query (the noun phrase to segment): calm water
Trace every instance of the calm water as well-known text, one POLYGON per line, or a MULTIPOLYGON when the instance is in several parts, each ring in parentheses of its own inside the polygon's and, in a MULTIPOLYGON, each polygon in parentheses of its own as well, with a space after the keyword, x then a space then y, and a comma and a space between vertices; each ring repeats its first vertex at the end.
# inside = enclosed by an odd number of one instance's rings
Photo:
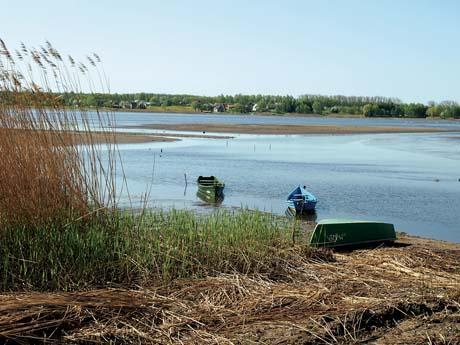
POLYGON ((434 127, 460 130, 460 121, 415 119, 391 118, 379 118, 375 119, 365 118, 346 118, 303 116, 305 117, 287 116, 236 115, 222 114, 172 114, 154 113, 132 112, 114 112, 115 123, 117 127, 137 126, 145 124, 170 124, 185 123, 189 124, 198 123, 217 123, 240 124, 269 124, 314 125, 348 125, 389 126, 433 127, 434 127))
MULTIPOLYGON (((209 208, 196 197, 196 185, 195 180, 198 175, 215 175, 226 181, 225 199, 221 207, 245 206, 284 215, 286 195, 298 184, 303 184, 318 197, 317 214, 318 219, 337 217, 379 220, 393 222, 399 230, 418 235, 460 242, 460 140, 450 138, 460 134, 375 134, 371 135, 297 135, 279 136, 257 135, 236 135, 235 139, 187 139, 177 142, 120 145, 130 191, 135 200, 145 192, 154 171, 152 191, 150 199, 152 205, 160 207, 190 208, 200 210, 209 208), (186 189, 184 174, 187 175, 188 184, 186 189)), ((310 118, 246 116, 146 114, 117 113, 117 126, 128 126, 149 123, 190 123, 194 122, 253 123, 384 125, 396 126, 434 126, 460 129, 460 122, 387 119, 310 118)))

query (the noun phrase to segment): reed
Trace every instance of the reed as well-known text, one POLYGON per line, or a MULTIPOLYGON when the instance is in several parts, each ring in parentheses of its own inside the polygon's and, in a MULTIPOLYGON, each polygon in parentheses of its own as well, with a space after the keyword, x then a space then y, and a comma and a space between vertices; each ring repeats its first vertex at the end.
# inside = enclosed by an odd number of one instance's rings
MULTIPOLYGON (((64 91, 79 93, 82 87, 82 80, 89 72, 89 68, 81 63, 77 64, 73 58, 69 56, 70 66, 56 49, 49 43, 39 49, 29 49, 24 45, 13 53, 0 39, 0 153, 2 158, 0 162, 0 223, 1 227, 18 226, 64 225, 75 219, 89 216, 99 210, 115 207, 115 179, 117 150, 113 143, 115 133, 106 126, 112 116, 108 113, 89 113, 81 108, 65 108, 56 92, 64 91), (93 138, 94 128, 98 128, 98 143, 93 138), (70 134, 78 132, 78 137, 70 134), (83 141, 86 145, 79 145, 83 141)), ((96 59, 89 57, 90 65, 97 69, 96 59)))
POLYGON ((267 214, 245 210, 231 212, 226 211, 208 215, 198 215, 191 211, 147 211, 142 214, 135 215, 130 212, 118 212, 111 223, 100 224, 95 222, 85 224, 85 232, 80 224, 72 224, 62 229, 52 225, 37 227, 20 227, 10 228, 2 232, 0 246, 0 274, 3 290, 72 290, 93 287, 151 285, 167 283, 177 278, 194 278, 234 272, 245 274, 253 273, 275 276, 282 275, 291 251, 289 222, 267 214))
POLYGON ((292 225, 266 214, 248 211, 234 212, 223 212, 202 216, 185 211, 148 211, 146 202, 141 212, 117 209, 118 193, 125 185, 113 128, 114 120, 111 114, 97 111, 88 112, 77 103, 75 107, 65 107, 58 94, 74 92, 77 99, 85 85, 90 89, 96 87, 90 76, 90 66, 97 74, 103 86, 104 80, 97 54, 87 58, 89 67, 69 56, 67 60, 49 43, 39 49, 30 49, 23 45, 19 51, 13 52, 0 40, 0 228, 0 264, 1 289, 5 291, 38 289, 43 290, 71 290, 97 286, 118 285, 131 286, 148 282, 169 282, 176 278, 197 277, 225 272, 256 273, 270 275, 281 275, 291 243, 292 225))

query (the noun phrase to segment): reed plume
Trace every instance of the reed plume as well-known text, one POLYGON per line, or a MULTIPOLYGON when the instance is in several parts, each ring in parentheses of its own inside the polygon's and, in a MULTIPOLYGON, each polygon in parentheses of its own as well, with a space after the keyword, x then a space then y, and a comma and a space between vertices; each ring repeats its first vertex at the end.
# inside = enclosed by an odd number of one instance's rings
MULTIPOLYGON (((0 41, 0 221, 1 226, 12 225, 36 226, 50 222, 55 225, 67 223, 73 219, 81 219, 106 209, 116 207, 116 186, 115 179, 117 160, 117 152, 113 130, 109 129, 108 123, 113 123, 112 114, 98 111, 89 112, 78 103, 78 96, 86 85, 94 93, 94 84, 90 78, 90 69, 82 63, 78 63, 69 55, 70 66, 61 53, 48 42, 41 49, 27 48, 24 44, 13 54, 1 39, 0 41), (62 97, 62 93, 73 93, 76 101, 73 107, 65 106, 62 97)), ((90 66, 99 72, 100 58, 90 60, 90 66)))

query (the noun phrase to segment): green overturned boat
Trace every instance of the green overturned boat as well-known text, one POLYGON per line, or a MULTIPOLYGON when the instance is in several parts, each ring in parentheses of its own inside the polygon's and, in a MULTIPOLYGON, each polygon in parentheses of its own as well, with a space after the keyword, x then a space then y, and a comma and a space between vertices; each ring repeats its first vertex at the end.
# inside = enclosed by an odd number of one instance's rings
POLYGON ((330 248, 352 246, 368 245, 396 241, 396 235, 393 224, 373 221, 365 221, 342 219, 327 219, 319 222, 316 226, 310 238, 310 246, 317 247, 326 247, 330 248))

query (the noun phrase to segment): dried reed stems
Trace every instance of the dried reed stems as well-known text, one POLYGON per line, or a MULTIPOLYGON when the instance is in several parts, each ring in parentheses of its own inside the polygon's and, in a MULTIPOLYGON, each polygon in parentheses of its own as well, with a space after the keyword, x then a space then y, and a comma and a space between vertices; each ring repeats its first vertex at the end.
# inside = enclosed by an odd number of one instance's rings
MULTIPOLYGON (((89 78, 89 67, 82 63, 77 64, 73 58, 69 56, 70 66, 56 49, 48 41, 45 47, 28 49, 25 45, 13 53, 0 39, 0 225, 5 226, 39 226, 43 224, 65 224, 74 219, 85 217, 95 211, 116 206, 115 193, 116 189, 115 180, 117 150, 113 143, 114 133, 106 127, 111 115, 98 112, 90 113, 81 108, 64 108, 58 92, 81 92, 83 78, 89 78), (78 131, 86 145, 80 145, 81 140, 68 133, 78 131), (98 141, 92 140, 95 127, 104 135, 98 134, 98 141)), ((99 57, 88 57, 90 67, 98 71, 99 57)), ((94 84, 88 79, 91 88, 94 84)))
POLYGON ((282 264, 287 275, 277 278, 263 274, 247 275, 233 274, 190 280, 178 280, 167 286, 152 284, 136 290, 118 289, 104 289, 85 292, 44 294, 40 293, 9 295, 3 296, 0 308, 0 338, 17 340, 40 339, 72 343, 103 343, 110 340, 115 343, 176 344, 342 344, 374 342, 380 344, 424 344, 428 343, 457 344, 460 329, 459 246, 447 246, 435 241, 406 238, 407 247, 393 247, 336 254, 336 262, 305 259, 296 248, 289 259, 282 264))

